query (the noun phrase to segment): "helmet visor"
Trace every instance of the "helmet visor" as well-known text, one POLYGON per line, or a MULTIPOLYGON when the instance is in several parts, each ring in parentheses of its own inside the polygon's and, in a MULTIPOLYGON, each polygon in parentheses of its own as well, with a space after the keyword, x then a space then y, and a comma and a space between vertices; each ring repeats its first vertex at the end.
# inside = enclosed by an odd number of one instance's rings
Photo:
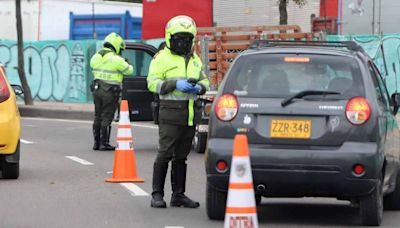
POLYGON ((178 33, 173 35, 172 34, 170 41, 170 45, 171 45, 170 49, 177 54, 182 55, 188 55, 191 51, 193 45, 193 41, 194 37, 192 34, 188 33, 178 33))

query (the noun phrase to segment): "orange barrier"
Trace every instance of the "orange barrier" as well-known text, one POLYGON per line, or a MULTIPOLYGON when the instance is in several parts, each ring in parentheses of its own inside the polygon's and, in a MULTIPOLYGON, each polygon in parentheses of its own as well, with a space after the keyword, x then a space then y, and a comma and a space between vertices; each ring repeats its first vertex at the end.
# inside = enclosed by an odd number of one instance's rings
POLYGON ((117 146, 115 152, 113 173, 111 178, 106 179, 106 182, 144 182, 144 179, 137 177, 135 156, 135 152, 133 148, 132 136, 131 125, 129 115, 128 100, 122 100, 121 103, 119 125, 118 123, 117 142, 117 146))
POLYGON ((258 228, 257 209, 256 210, 255 195, 249 153, 247 135, 236 135, 234 141, 233 153, 230 172, 228 194, 226 209, 225 214, 224 228, 258 228))

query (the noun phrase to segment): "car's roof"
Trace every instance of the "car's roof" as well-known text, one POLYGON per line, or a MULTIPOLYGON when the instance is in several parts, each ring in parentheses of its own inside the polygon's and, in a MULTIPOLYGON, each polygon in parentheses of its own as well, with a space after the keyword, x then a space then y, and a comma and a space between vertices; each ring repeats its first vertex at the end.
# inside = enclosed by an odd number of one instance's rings
POLYGON ((292 54, 312 54, 329 55, 346 56, 353 57, 358 53, 360 52, 356 51, 350 51, 342 48, 320 47, 314 47, 306 46, 308 47, 300 46, 276 46, 272 47, 268 47, 254 48, 248 49, 242 53, 242 55, 265 54, 285 54, 283 53, 292 54))

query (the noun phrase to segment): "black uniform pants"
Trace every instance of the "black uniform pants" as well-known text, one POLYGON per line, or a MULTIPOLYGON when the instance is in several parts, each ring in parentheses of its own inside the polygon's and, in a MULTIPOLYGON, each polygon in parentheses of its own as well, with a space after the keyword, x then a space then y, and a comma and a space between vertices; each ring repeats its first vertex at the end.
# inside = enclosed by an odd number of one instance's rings
POLYGON ((159 126, 159 149, 157 157, 155 163, 167 163, 172 160, 174 162, 185 162, 189 153, 190 153, 192 142, 195 132, 195 127, 193 126, 189 127, 189 126, 160 123, 159 126))
POLYGON ((93 96, 95 108, 95 116, 93 125, 99 127, 106 127, 110 126, 114 117, 114 114, 117 108, 118 102, 118 98, 115 92, 111 89, 106 90, 102 88, 98 88, 97 90, 93 91, 93 96))

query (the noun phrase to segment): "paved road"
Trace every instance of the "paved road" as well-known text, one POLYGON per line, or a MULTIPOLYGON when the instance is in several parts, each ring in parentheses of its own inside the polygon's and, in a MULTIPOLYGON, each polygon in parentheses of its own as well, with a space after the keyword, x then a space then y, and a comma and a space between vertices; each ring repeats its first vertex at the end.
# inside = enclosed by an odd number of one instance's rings
MULTIPOLYGON (((200 209, 189 209, 177 208, 157 209, 149 208, 150 196, 145 196, 151 192, 152 163, 156 154, 157 142, 157 127, 149 123, 134 123, 133 129, 134 143, 138 174, 145 179, 145 183, 125 186, 118 184, 105 183, 104 179, 110 177, 114 158, 113 152, 92 152, 91 122, 82 121, 67 121, 23 118, 22 123, 23 131, 22 140, 21 174, 19 180, 0 180, 0 227, 8 228, 33 227, 47 228, 60 227, 114 227, 185 227, 189 228, 214 227, 223 227, 223 221, 211 221, 207 218, 205 210, 205 174, 203 162, 203 155, 192 153, 189 159, 189 168, 187 189, 188 195, 201 202, 200 209)), ((263 199, 262 205, 258 209, 260 227, 353 227, 359 224, 358 210, 351 208, 347 202, 328 199, 263 199)), ((385 212, 383 227, 400 227, 400 212, 385 212)), ((167 176, 166 193, 166 201, 170 198, 170 182, 167 176)))

